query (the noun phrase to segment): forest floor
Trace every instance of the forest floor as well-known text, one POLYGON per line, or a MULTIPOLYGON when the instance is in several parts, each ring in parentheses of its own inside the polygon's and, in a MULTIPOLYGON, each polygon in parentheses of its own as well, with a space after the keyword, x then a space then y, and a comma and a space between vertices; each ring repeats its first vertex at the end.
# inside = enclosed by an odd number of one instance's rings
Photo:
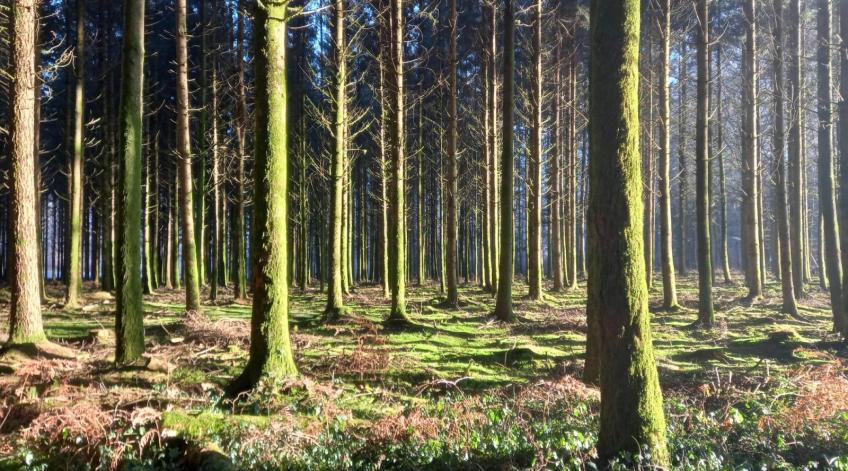
MULTIPOLYGON (((233 303, 228 292, 219 303, 205 305, 203 314, 184 315, 181 291, 161 290, 145 298, 147 349, 157 367, 118 371, 112 364, 113 299, 106 293, 88 290, 82 309, 69 311, 54 301, 44 309, 48 337, 76 351, 76 358, 24 360, 13 368, 0 364, 0 469, 591 469, 597 426, 599 391, 580 382, 586 329, 584 286, 561 294, 547 293, 542 303, 515 296, 519 322, 509 325, 492 320, 493 298, 475 285, 462 288, 460 310, 444 310, 438 284, 409 288, 409 312, 416 325, 409 330, 387 331, 380 324, 389 309, 379 286, 359 286, 348 298, 351 313, 333 325, 320 322, 326 298, 314 287, 304 292, 292 289, 290 312, 300 378, 271 380, 235 402, 221 400, 222 388, 242 369, 248 350, 250 306, 233 303)), ((680 284, 681 311, 653 310, 654 345, 664 393, 670 445, 675 469, 848 469, 848 383, 845 345, 832 337, 828 297, 814 288, 800 303, 806 322, 779 315, 778 285, 769 283, 766 298, 749 307, 743 303, 741 286, 718 284, 715 293, 718 327, 711 331, 692 329, 697 299, 695 277, 682 277, 680 284)), ((0 342, 6 336, 9 291, 0 291, 0 342)), ((649 456, 623 456, 622 467, 645 467, 649 456)), ((662 297, 659 279, 652 290, 652 309, 662 297)), ((49 286, 50 296, 61 300, 61 285, 49 286)), ((518 283, 516 293, 526 292, 526 285, 518 283)))

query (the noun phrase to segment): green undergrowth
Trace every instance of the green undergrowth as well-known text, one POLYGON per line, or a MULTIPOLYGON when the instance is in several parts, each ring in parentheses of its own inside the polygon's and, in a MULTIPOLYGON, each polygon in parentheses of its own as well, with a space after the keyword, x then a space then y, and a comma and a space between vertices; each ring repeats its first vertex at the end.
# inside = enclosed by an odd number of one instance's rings
MULTIPOLYGON (((196 469, 197 450, 214 449, 229 457, 238 469, 592 469, 598 417, 598 391, 579 382, 585 338, 584 285, 559 293, 547 293, 541 302, 527 300, 525 283, 517 282, 515 304, 518 323, 498 323, 490 316, 495 300, 479 286, 462 287, 460 308, 446 311, 437 283, 408 289, 409 313, 415 325, 404 330, 385 330, 381 324, 389 311, 380 286, 357 286, 347 298, 348 314, 331 324, 322 320, 325 298, 315 287, 303 292, 292 288, 290 312, 296 359, 302 378, 274 378, 234 403, 221 399, 223 387, 240 371, 247 357, 250 306, 231 302, 227 292, 217 304, 205 304, 202 317, 186 318, 180 292, 161 290, 145 299, 147 351, 168 361, 168 371, 113 371, 108 368, 109 349, 87 343, 92 330, 112 328, 114 303, 107 296, 89 296, 81 309, 66 312, 57 302, 44 311, 49 338, 89 352, 87 363, 25 386, 33 391, 0 406, 33 407, 36 413, 16 427, 0 426, 0 469, 52 469, 57 462, 76 463, 75 469, 105 469, 99 463, 114 460, 124 434, 137 445, 123 448, 118 460, 128 469, 196 469), (38 417, 88 401, 107 411, 147 407, 155 414, 143 431, 128 418, 110 420, 105 428, 115 435, 95 445, 70 425, 45 443, 26 434, 38 417), (153 430, 156 435, 139 447, 140 437, 153 430)), ((675 469, 848 469, 848 386, 843 365, 844 346, 830 335, 830 316, 825 293, 814 292, 800 301, 803 321, 779 314, 778 284, 768 284, 766 298, 746 305, 742 286, 718 284, 715 289, 717 327, 709 331, 695 329, 697 290, 695 277, 680 277, 680 310, 660 311, 660 282, 652 288, 653 336, 669 425, 670 449, 675 469)), ((613 468, 650 468, 650 456, 624 456, 613 468)), ((29 390, 12 381, 7 391, 29 390)))

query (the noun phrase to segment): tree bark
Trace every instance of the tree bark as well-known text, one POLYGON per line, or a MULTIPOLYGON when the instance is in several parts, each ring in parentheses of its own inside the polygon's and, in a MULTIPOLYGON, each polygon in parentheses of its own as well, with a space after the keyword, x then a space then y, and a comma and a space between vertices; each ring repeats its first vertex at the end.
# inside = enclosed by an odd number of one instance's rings
POLYGON ((663 307, 670 310, 678 308, 673 250, 672 219, 670 176, 671 123, 670 114, 670 97, 669 74, 671 26, 671 0, 661 0, 659 24, 661 45, 660 72, 660 94, 659 98, 660 120, 660 148, 658 181, 660 197, 661 264, 663 287, 663 307))
POLYGON ((601 398, 600 427, 597 449, 601 462, 605 463, 625 452, 642 453, 645 446, 650 451, 652 464, 662 467, 669 464, 662 398, 652 345, 642 238, 643 210, 638 108, 640 11, 640 2, 636 0, 616 2, 593 0, 591 4, 591 44, 589 114, 592 125, 590 133, 590 163, 588 301, 589 327, 598 342, 601 398))
POLYGON ((457 182, 458 174, 457 151, 457 69, 457 21, 456 0, 449 0, 449 25, 448 86, 447 162, 446 201, 446 232, 445 257, 447 298, 446 302, 448 306, 454 307, 458 305, 457 254, 457 241, 458 221, 457 208, 458 186, 457 182))
POLYGON ((239 0, 237 32, 238 94, 236 106, 237 122, 236 129, 238 160, 235 190, 236 194, 234 222, 234 271, 235 275, 234 296, 236 300, 242 301, 247 298, 247 281, 245 227, 246 195, 246 185, 245 162, 247 158, 247 106, 244 63, 244 27, 245 8, 244 0, 239 0))
POLYGON ((144 0, 129 0, 124 5, 124 29, 122 63, 121 100, 119 111, 119 127, 118 191, 117 218, 118 223, 116 269, 118 281, 116 288, 116 364, 129 364, 139 359, 144 351, 144 334, 141 278, 140 233, 140 222, 142 215, 142 139, 144 56, 144 0))
POLYGON ((787 15, 789 31, 788 40, 789 55, 787 93, 789 102, 788 131, 788 179, 787 186, 789 206, 790 240, 794 280, 793 285, 797 299, 804 295, 805 280, 804 270, 806 257, 805 214, 803 201, 805 192, 802 176, 804 172, 802 153, 803 108, 801 87, 802 85, 800 0, 790 0, 787 15))
POLYGON ((543 100, 542 85, 543 81, 542 68, 542 0, 537 0, 532 7, 533 22, 532 53, 531 114, 530 123, 531 127, 529 164, 528 201, 528 271, 529 299, 539 301, 542 297, 542 265, 541 261, 542 241, 541 235, 542 205, 542 144, 543 122, 542 118, 543 100))
POLYGON ((297 375, 289 332, 287 263, 288 251, 288 215, 287 94, 286 83, 287 9, 288 1, 266 0, 254 8, 254 55, 255 97, 254 159, 253 264, 253 281, 254 287, 251 323, 251 342, 248 362, 243 372, 228 386, 227 393, 231 396, 254 387, 263 376, 272 379, 297 375))
POLYGON ((703 327, 711 328, 715 323, 712 294, 712 278, 709 203, 709 157, 708 153, 709 131, 708 75, 709 25, 709 0, 698 0, 698 44, 697 57, 698 69, 697 92, 696 141, 696 209, 698 244, 699 303, 698 316, 698 323, 703 327))
POLYGON ((388 119, 390 125, 389 140, 390 150, 389 175, 388 256, 389 260, 388 275, 391 292, 391 308, 387 323, 404 325, 409 322, 406 311, 406 224, 404 196, 405 163, 404 72, 403 66, 404 48, 404 15, 403 0, 390 0, 389 11, 389 34, 388 93, 387 101, 389 114, 388 119))
POLYGON ((176 20, 177 104, 177 147, 180 183, 180 209, 182 217, 182 233, 183 251, 182 255, 186 290, 186 311, 197 311, 201 310, 200 297, 200 282, 197 247, 195 235, 191 146, 189 118, 188 59, 188 36, 186 24, 186 0, 176 0, 176 20))
POLYGON ((75 82, 73 111, 74 115, 73 142, 72 140, 73 152, 70 164, 69 182, 70 186, 69 197, 70 211, 68 221, 69 246, 67 279, 68 283, 65 304, 67 308, 79 307, 82 284, 82 231, 83 205, 84 145, 85 97, 84 93, 85 77, 85 0, 77 0, 77 35, 74 59, 74 72, 75 82))
POLYGON ((791 255, 791 241, 788 220, 786 198, 785 159, 784 100, 784 60, 783 37, 783 0, 774 0, 775 23, 773 31, 775 48, 773 61, 774 73, 774 154, 776 179, 775 208, 777 215, 782 294, 782 311, 795 317, 798 316, 793 284, 794 279, 791 255))
POLYGON ((741 220, 745 280, 748 291, 747 298, 752 301, 762 297, 762 287, 760 229, 758 174, 759 169, 758 154, 757 109, 756 21, 756 5, 754 0, 745 0, 743 7, 745 20, 746 36, 743 64, 743 104, 744 114, 742 147, 743 152, 742 173, 742 222, 741 220))
POLYGON ((346 95, 347 77, 344 0, 334 0, 334 47, 336 72, 335 76, 333 104, 335 108, 333 127, 334 143, 331 166, 330 185, 330 195, 331 209, 328 252, 329 258, 328 285, 328 297, 324 315, 329 319, 336 319, 344 313, 343 266, 343 247, 344 193, 346 156, 345 145, 346 112, 347 99, 346 95))
POLYGON ((818 121, 818 151, 819 204, 823 222, 823 237, 826 260, 822 260, 826 268, 829 285, 834 328, 834 332, 844 332, 848 326, 845 319, 843 302, 841 257, 838 222, 836 216, 834 184, 832 99, 831 95, 832 89, 831 56, 830 47, 831 37, 832 5, 831 0, 819 0, 817 15, 817 63, 818 121))
POLYGON ((513 0, 506 0, 504 14, 503 114, 501 167, 502 171, 500 191, 500 252, 497 296, 494 314, 497 319, 503 322, 515 322, 515 315, 513 310, 512 291, 514 264, 514 232, 513 228, 514 194, 514 157, 513 152, 514 88, 514 33, 515 29, 513 0))
POLYGON ((13 77, 10 99, 10 141, 11 168, 10 177, 12 202, 9 232, 11 244, 10 272, 11 276, 11 300, 8 345, 32 344, 47 341, 43 328, 38 276, 38 248, 36 243, 38 222, 35 205, 35 171, 36 159, 34 154, 35 120, 35 102, 34 98, 36 78, 35 53, 38 0, 17 0, 12 4, 10 21, 11 25, 11 44, 10 59, 13 77))

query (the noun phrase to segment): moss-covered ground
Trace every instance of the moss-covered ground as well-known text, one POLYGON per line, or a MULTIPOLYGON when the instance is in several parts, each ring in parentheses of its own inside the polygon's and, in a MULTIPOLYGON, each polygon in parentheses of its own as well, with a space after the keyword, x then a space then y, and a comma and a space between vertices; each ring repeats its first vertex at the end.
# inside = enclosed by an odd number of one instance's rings
MULTIPOLYGON (((559 293, 547 293, 543 302, 528 302, 524 283, 516 284, 518 322, 509 326, 492 320, 493 297, 474 284, 462 287, 460 309, 444 310, 438 284, 410 288, 408 296, 413 329, 385 330, 381 323, 389 311, 380 286, 358 286, 347 298, 350 314, 331 325, 321 321, 325 297, 315 286, 304 292, 292 289, 290 312, 300 378, 274 378, 235 402, 222 400, 222 389, 244 364, 249 340, 250 305, 233 303, 228 292, 217 303, 205 305, 203 315, 184 315, 181 293, 161 290, 145 299, 147 348, 153 361, 147 369, 115 370, 108 331, 113 325, 113 301, 107 294, 88 290, 82 309, 69 311, 56 302, 47 305, 44 317, 49 338, 79 352, 77 358, 0 361, 0 469, 217 469, 213 455, 237 469, 578 469, 591 468, 598 407, 598 390, 580 382, 585 337, 584 286, 559 293)), ((718 326, 709 332, 693 328, 697 296, 695 278, 682 277, 679 288, 682 309, 674 311, 653 310, 654 345, 663 386, 675 467, 682 469, 799 469, 809 466, 844 469, 848 460, 848 381, 845 376, 843 343, 832 336, 827 296, 813 287, 801 303, 802 321, 779 314, 778 285, 769 283, 766 299, 747 305, 740 286, 717 284, 715 292, 718 326)), ((648 456, 627 456, 620 466, 647 467, 648 456)), ((7 306, 0 306, 0 339, 5 335, 7 306)), ((661 300, 659 280, 651 293, 654 304, 661 300)), ((61 285, 50 286, 50 294, 61 300, 61 285)))

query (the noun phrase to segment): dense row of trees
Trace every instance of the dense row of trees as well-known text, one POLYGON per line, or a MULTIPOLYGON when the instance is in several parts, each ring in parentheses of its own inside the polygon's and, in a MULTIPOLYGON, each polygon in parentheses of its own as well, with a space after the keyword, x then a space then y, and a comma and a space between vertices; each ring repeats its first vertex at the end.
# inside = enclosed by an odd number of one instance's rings
MULTIPOLYGON (((116 293, 117 364, 136 364, 144 352, 142 293, 184 287, 186 311, 202 311, 205 285, 211 302, 231 289, 235 300, 253 298, 250 360, 228 392, 249 390, 261 377, 297 374, 288 331, 287 294, 316 285, 327 297, 325 321, 346 316, 345 297, 360 283, 381 283, 391 306, 387 326, 415 326, 406 306, 406 285, 438 280, 449 309, 461 305, 460 279, 493 293, 497 320, 513 322, 514 274, 525 277, 530 300, 542 299, 546 290, 574 289, 585 278, 588 290, 586 380, 600 383, 603 404, 600 452, 604 458, 643 442, 653 447, 656 461, 667 461, 659 384, 651 348, 648 290, 661 290, 663 309, 678 310, 677 277, 696 265, 699 288, 697 326, 714 326, 713 283, 734 281, 733 267, 742 271, 749 303, 762 298, 768 277, 780 278, 784 312, 794 316, 815 279, 830 290, 835 332, 848 333, 848 229, 848 173, 848 165, 838 165, 848 152, 848 79, 833 90, 832 49, 839 48, 840 76, 848 75, 848 46, 832 29, 831 1, 677 0, 576 1, 334 0, 320 5, 292 0, 189 0, 63 1, 7 0, 0 2, 0 124, 0 155, 7 163, 8 209, 0 215, 3 274, 12 288, 9 345, 45 342, 41 313, 45 280, 64 280, 67 308, 79 306, 83 278, 116 293), (803 55, 804 44, 816 46, 815 62, 803 55), (655 266, 663 283, 653 287, 655 266)), ((848 14, 842 14, 839 31, 848 30, 848 14)))

